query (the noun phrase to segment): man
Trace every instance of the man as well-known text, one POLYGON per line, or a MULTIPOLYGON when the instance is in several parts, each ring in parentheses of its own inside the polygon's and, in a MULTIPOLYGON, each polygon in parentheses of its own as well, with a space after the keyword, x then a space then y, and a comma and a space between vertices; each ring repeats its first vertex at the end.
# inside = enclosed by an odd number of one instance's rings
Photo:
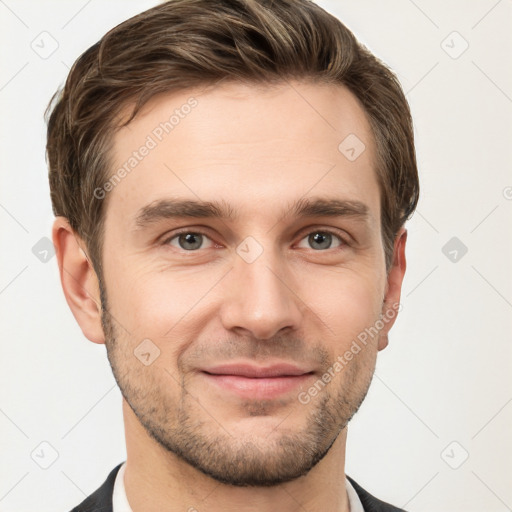
POLYGON ((52 101, 47 146, 52 203, 56 218, 53 231, 62 285, 68 304, 87 339, 104 345, 122 395, 128 460, 114 468, 103 485, 73 511, 155 512, 164 510, 353 511, 400 510, 375 498, 344 473, 347 425, 360 406, 370 386, 378 352, 388 345, 388 333, 396 318, 405 268, 406 222, 416 207, 419 188, 409 107, 397 80, 339 21, 308 0, 170 0, 118 25, 76 60, 63 90, 52 101))

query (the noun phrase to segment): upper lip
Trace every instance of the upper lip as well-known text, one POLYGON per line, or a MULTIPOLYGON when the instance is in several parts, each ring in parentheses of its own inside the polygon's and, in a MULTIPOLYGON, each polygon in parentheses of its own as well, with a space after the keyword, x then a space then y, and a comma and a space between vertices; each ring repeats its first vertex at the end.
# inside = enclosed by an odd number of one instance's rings
POLYGON ((264 366, 258 366, 251 364, 238 363, 240 364, 223 364, 202 368, 202 371, 210 374, 219 375, 231 375, 252 378, 264 378, 290 376, 300 376, 311 372, 311 370, 306 370, 290 363, 281 363, 264 366))

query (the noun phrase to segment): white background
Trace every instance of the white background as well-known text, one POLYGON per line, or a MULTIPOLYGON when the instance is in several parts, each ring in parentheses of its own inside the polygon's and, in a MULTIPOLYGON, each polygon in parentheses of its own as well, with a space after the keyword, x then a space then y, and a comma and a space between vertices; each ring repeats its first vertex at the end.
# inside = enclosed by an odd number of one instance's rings
MULTIPOLYGON (((390 346, 379 355, 375 377, 367 399, 349 427, 346 472, 377 497, 412 511, 474 511, 497 512, 512 510, 512 343, 511 327, 512 299, 512 188, 511 155, 512 141, 511 0, 387 0, 323 0, 318 3, 340 18, 359 39, 398 74, 413 110, 422 191, 418 210, 408 225, 408 265, 402 296, 403 309, 390 335, 390 346), (457 237, 469 250, 454 263, 441 251, 450 238, 457 237), (456 59, 466 42, 470 47, 456 59)), ((0 223, 1 229, 0 274, 1 353, 0 364, 0 512, 67 511, 96 489, 115 465, 126 459, 120 397, 103 348, 88 341, 82 334, 62 295, 55 256, 44 264, 31 251, 42 237, 51 237, 52 216, 44 154, 45 134, 43 112, 50 97, 67 76, 68 68, 80 54, 117 23, 156 4, 152 1, 27 1, 1 0, 0 135, 0 223), (59 44, 54 54, 43 60, 30 45, 46 36, 46 49, 52 44, 45 31, 59 44), (51 462, 52 449, 59 455, 47 470, 37 465, 51 462)))

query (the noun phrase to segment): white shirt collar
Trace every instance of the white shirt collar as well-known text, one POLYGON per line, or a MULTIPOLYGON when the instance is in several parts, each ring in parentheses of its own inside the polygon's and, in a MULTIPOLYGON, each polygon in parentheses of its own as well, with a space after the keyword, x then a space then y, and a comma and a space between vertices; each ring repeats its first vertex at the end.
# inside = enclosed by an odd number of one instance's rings
POLYGON ((356 491, 350 482, 347 478, 345 478, 346 488, 348 496, 349 502, 349 508, 350 512, 365 512, 361 501, 356 491))
MULTIPOLYGON (((113 512, 133 512, 129 504, 126 494, 124 484, 124 472, 126 463, 125 461, 120 468, 116 477, 113 493, 113 512)), ((357 493, 347 478, 345 478, 346 486, 349 502, 350 512, 364 512, 364 509, 357 493)))
POLYGON ((114 485, 113 494, 113 512, 133 512, 130 506, 126 495, 124 483, 124 474, 126 462, 124 462, 117 473, 114 485))

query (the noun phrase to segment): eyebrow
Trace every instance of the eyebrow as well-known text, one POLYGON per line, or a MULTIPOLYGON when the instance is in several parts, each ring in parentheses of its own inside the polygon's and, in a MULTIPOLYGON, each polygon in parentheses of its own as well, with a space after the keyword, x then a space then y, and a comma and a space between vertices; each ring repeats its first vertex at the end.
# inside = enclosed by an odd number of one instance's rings
MULTIPOLYGON (((233 222, 240 218, 237 210, 224 201, 177 200, 161 199, 146 205, 139 210, 135 218, 135 225, 137 230, 142 230, 150 225, 166 219, 183 218, 214 218, 226 220, 233 222)), ((334 198, 302 198, 285 207, 285 217, 291 215, 298 218, 321 217, 350 217, 365 221, 369 219, 369 207, 360 201, 352 200, 345 200, 334 198)))

